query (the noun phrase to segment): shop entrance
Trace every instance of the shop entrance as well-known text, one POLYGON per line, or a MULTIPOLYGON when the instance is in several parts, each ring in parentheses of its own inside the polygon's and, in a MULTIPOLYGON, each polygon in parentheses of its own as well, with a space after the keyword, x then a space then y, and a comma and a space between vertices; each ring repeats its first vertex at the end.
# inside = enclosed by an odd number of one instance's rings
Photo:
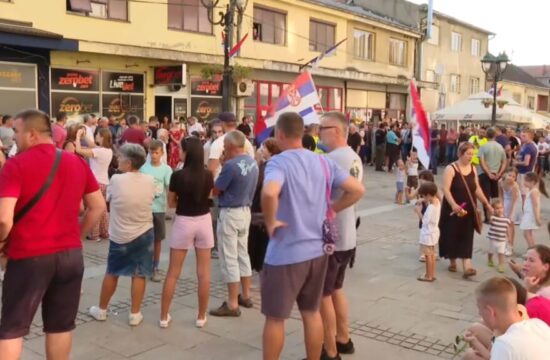
POLYGON ((161 120, 164 116, 168 116, 171 120, 172 118, 172 97, 170 96, 155 96, 155 115, 161 120))

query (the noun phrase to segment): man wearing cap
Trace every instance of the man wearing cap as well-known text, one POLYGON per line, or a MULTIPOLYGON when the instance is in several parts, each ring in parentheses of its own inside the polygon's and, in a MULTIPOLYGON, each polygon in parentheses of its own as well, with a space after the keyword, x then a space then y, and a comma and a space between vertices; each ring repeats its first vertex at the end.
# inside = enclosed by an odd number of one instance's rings
MULTIPOLYGON (((226 134, 232 131, 237 130, 237 120, 235 114, 228 112, 222 112, 218 117, 222 124, 224 135, 217 138, 212 144, 210 148, 209 160, 207 165, 209 170, 213 173, 215 181, 220 174, 221 168, 221 160, 224 150, 224 139, 226 134)), ((252 145, 248 139, 245 139, 245 150, 247 154, 253 158, 255 158, 255 153, 254 149, 252 145)))

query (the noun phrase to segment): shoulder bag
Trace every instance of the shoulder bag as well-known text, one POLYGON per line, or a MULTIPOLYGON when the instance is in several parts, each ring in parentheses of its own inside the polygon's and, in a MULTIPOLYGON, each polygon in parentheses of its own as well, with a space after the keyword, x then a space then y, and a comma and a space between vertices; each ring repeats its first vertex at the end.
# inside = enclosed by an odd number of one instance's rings
POLYGON ((337 237, 337 227, 335 223, 335 214, 331 207, 331 195, 330 174, 327 162, 323 156, 319 156, 322 166, 324 173, 326 188, 325 192, 327 208, 325 220, 323 222, 322 227, 323 249, 326 254, 329 255, 333 254, 335 250, 335 244, 337 237))
POLYGON ((14 225, 22 219, 39 201, 50 187, 53 181, 58 170, 62 155, 62 149, 56 149, 55 159, 49 174, 45 182, 39 190, 29 202, 25 204, 17 214, 15 214, 13 221, 14 225))
POLYGON ((474 211, 474 227, 475 231, 479 234, 481 234, 483 223, 481 219, 481 213, 478 209, 475 202, 468 185, 463 174, 462 173, 459 167, 453 164, 453 168, 456 170, 454 171, 459 173, 466 189, 473 209, 474 211))

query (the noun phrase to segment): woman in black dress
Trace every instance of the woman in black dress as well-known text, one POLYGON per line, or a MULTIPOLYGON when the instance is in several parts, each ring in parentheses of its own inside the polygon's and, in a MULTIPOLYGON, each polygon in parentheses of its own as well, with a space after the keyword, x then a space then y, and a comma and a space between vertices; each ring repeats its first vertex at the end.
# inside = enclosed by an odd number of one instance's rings
POLYGON ((473 241, 475 225, 475 212, 477 208, 477 197, 492 214, 492 208, 479 185, 476 171, 471 162, 474 152, 474 145, 467 142, 460 145, 458 152, 458 160, 446 167, 443 177, 443 186, 444 197, 439 224, 440 230, 440 239, 439 248, 441 257, 450 259, 449 272, 457 272, 457 259, 462 259, 464 278, 468 278, 477 274, 471 263, 473 249, 473 241), (474 203, 470 199, 465 182, 470 190, 474 203), (463 209, 467 212, 465 216, 459 216, 463 209))
POLYGON ((258 151, 259 175, 257 186, 253 201, 251 208, 252 218, 249 233, 248 250, 251 262, 252 269, 261 272, 263 265, 266 251, 269 239, 266 228, 261 208, 261 193, 266 165, 272 156, 279 154, 281 152, 274 138, 267 138, 258 151))

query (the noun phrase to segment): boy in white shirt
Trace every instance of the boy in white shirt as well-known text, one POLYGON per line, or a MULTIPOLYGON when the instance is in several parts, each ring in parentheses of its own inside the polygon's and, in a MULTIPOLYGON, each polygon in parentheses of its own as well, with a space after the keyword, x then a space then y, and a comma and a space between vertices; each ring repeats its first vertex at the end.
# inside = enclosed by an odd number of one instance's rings
POLYGON ((415 211, 423 223, 420 232, 419 242, 421 247, 421 251, 425 258, 426 268, 425 274, 417 278, 419 281, 432 282, 436 280, 435 275, 435 260, 436 262, 435 248, 438 243, 440 234, 439 223, 441 208, 440 202, 438 196, 438 190, 436 185, 432 182, 425 182, 418 188, 418 195, 423 198, 423 199, 427 205, 426 211, 422 215, 421 207, 415 207, 415 211))
MULTIPOLYGON (((490 360, 547 360, 550 355, 550 327, 538 319, 523 320, 518 310, 517 301, 517 291, 513 283, 506 278, 494 277, 482 283, 476 290, 477 306, 485 324, 493 331, 496 336, 490 352, 490 360)), ((488 358, 489 354, 480 353, 481 358, 488 358)), ((479 351, 484 352, 489 352, 482 347, 479 351)))

